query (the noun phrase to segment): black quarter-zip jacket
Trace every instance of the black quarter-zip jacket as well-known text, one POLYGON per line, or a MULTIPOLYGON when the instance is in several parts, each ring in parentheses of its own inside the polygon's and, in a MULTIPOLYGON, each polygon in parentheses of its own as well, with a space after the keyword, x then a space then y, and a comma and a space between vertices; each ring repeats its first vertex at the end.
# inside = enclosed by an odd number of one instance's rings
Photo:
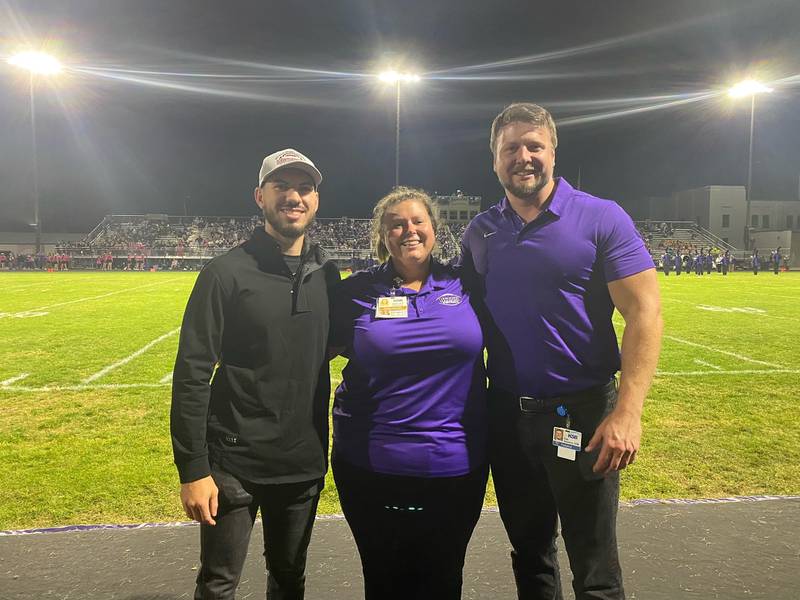
POLYGON ((330 381, 326 352, 329 324, 328 288, 340 279, 338 269, 319 246, 306 241, 298 274, 293 276, 286 265, 277 242, 262 229, 257 229, 247 242, 210 261, 199 274, 184 314, 172 385, 171 430, 174 457, 182 484, 209 476, 211 462, 241 478, 256 483, 288 483, 312 480, 323 476, 327 470, 328 420, 330 381))

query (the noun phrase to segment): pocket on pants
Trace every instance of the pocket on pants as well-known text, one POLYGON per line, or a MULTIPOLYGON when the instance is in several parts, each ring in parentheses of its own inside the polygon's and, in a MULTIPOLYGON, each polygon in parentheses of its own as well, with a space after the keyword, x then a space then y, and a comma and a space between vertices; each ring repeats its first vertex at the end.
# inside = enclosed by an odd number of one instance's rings
POLYGON ((237 507, 249 505, 253 500, 253 496, 246 489, 240 480, 232 474, 212 464, 211 474, 219 491, 219 502, 221 506, 230 507, 237 507))
POLYGON ((616 390, 612 390, 604 397, 599 397, 596 401, 567 407, 572 418, 572 428, 582 432, 582 449, 576 456, 576 461, 582 476, 586 480, 593 480, 602 479, 605 475, 593 472, 593 467, 599 455, 600 447, 590 452, 586 452, 585 448, 594 435, 597 427, 604 418, 615 408, 617 396, 616 390))

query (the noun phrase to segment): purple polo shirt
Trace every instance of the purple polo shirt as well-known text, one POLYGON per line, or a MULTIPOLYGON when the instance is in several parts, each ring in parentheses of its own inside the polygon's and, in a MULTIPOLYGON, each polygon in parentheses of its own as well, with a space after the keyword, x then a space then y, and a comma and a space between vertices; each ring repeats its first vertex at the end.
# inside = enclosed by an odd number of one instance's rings
POLYGON ((396 289, 396 294, 408 296, 408 318, 383 319, 375 317, 376 298, 389 295, 396 275, 390 262, 356 273, 341 282, 333 296, 331 347, 345 347, 349 361, 343 372, 343 381, 336 390, 333 411, 335 458, 375 472, 421 477, 438 477, 463 475, 486 463, 485 371, 483 364, 483 335, 468 295, 452 268, 433 262, 431 275, 418 292, 405 288, 396 289))
POLYGON ((463 243, 466 266, 473 265, 485 290, 484 299, 490 318, 486 328, 490 384, 513 394, 545 398, 567 394, 606 383, 620 367, 619 350, 611 319, 614 307, 606 284, 655 267, 654 263, 630 217, 614 202, 597 198, 575 189, 563 178, 556 178, 556 188, 548 204, 535 220, 527 224, 514 212, 506 198, 474 219, 464 233, 463 243))

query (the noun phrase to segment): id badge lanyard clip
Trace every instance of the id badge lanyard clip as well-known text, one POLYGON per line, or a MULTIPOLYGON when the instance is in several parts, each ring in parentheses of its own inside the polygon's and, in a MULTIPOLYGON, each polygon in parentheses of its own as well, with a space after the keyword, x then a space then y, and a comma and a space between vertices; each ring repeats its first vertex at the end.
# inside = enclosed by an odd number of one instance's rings
POLYGON ((556 413, 562 417, 566 417, 565 428, 567 429, 571 429, 571 417, 566 407, 562 404, 556 408, 556 413))
POLYGON ((401 288, 402 283, 402 279, 399 277, 395 277, 393 280, 393 285, 389 291, 389 295, 394 298, 397 294, 397 293, 401 288))

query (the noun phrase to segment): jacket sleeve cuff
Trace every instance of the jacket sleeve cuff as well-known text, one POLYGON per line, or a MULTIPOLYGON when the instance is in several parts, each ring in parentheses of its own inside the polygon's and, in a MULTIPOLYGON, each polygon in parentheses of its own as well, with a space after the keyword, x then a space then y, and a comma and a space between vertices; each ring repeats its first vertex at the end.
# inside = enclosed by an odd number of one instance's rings
POLYGON ((211 474, 210 466, 207 455, 195 458, 188 462, 180 464, 176 464, 179 474, 180 483, 189 483, 203 478, 211 474))

